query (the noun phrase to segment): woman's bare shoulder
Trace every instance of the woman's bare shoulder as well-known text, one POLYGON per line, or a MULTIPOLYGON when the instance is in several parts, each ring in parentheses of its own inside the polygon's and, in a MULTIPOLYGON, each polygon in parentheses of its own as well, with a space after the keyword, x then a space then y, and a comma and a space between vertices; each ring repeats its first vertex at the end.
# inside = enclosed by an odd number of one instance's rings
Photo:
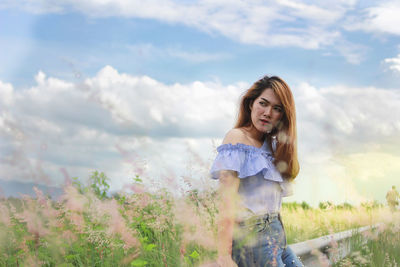
POLYGON ((246 144, 247 143, 247 139, 245 133, 239 128, 234 128, 229 131, 228 131, 223 140, 222 144, 226 144, 230 143, 233 144, 242 143, 246 144))

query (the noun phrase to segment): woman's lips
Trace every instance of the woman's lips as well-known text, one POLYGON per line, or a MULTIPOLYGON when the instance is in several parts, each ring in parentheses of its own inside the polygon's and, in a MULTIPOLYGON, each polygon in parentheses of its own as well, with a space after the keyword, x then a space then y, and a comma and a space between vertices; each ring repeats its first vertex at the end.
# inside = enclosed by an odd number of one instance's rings
POLYGON ((269 124, 270 122, 266 120, 259 120, 263 123, 261 124, 269 124))

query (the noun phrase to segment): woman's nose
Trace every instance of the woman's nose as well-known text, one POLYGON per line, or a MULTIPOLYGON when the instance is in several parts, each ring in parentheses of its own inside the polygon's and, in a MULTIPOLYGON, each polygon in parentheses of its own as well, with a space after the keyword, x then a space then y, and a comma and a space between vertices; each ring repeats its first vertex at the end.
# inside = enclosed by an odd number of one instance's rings
POLYGON ((269 117, 270 117, 272 112, 272 108, 269 106, 267 107, 265 107, 264 111, 264 115, 268 116, 269 117))

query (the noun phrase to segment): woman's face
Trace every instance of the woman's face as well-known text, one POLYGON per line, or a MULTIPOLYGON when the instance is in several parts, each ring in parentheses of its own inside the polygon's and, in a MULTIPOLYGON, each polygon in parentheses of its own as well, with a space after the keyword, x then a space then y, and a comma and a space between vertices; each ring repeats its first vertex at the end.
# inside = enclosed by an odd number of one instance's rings
POLYGON ((277 124, 283 115, 284 111, 282 104, 278 97, 272 89, 265 89, 261 95, 254 101, 250 108, 251 110, 251 119, 254 126, 257 130, 263 133, 267 133, 271 131, 277 124))

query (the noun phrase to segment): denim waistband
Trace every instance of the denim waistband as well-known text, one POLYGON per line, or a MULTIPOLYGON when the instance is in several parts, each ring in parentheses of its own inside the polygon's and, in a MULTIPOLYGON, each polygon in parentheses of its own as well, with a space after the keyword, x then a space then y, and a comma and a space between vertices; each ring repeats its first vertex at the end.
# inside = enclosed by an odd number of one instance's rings
POLYGON ((279 219, 280 221, 280 213, 278 212, 274 213, 265 213, 267 214, 253 216, 244 220, 238 221, 237 222, 239 226, 253 225, 256 224, 269 223, 273 221, 274 220, 279 219))

